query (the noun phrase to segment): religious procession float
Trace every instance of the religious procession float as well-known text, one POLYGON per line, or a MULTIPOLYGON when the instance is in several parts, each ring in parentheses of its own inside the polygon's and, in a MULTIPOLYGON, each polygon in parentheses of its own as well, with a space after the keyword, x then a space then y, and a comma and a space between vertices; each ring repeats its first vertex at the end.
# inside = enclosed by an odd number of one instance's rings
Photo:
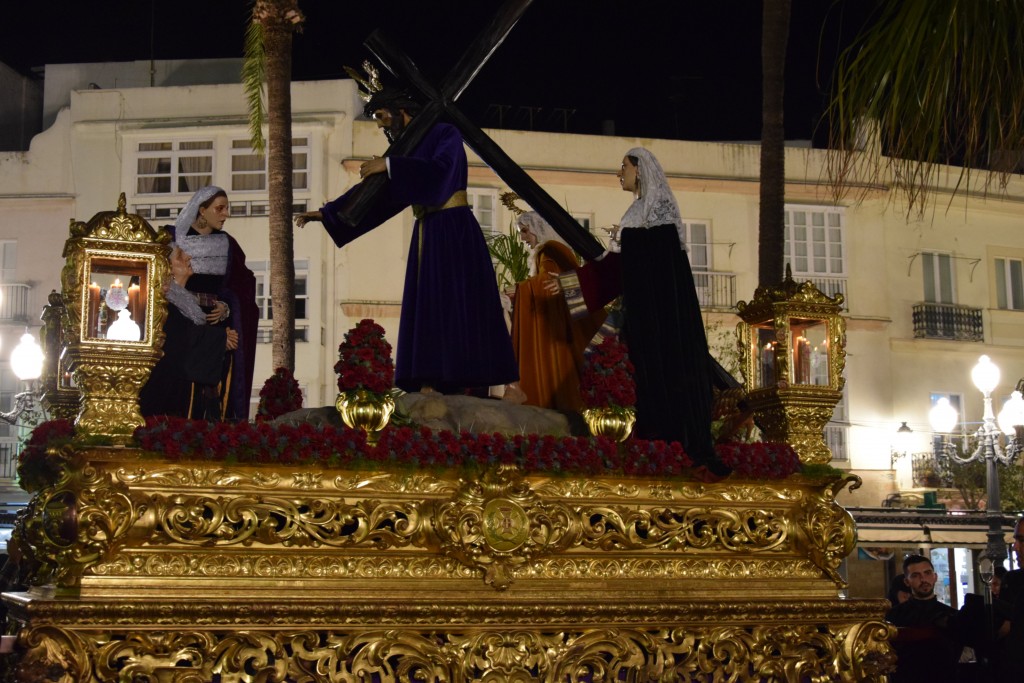
POLYGON ((345 341, 363 362, 341 367, 343 391, 333 421, 212 423, 141 417, 137 398, 163 346, 169 237, 126 209, 123 194, 116 209, 70 225, 61 292, 44 311, 45 403, 55 419, 37 428, 19 463, 20 482, 33 498, 16 523, 7 582, 22 588, 3 594, 15 651, 2 659, 13 681, 273 682, 327 681, 883 681, 892 663, 885 600, 843 600, 840 564, 856 543, 853 519, 834 499, 857 479, 830 468, 822 433, 843 383, 844 327, 839 302, 790 279, 740 305, 739 339, 747 400, 764 432, 764 442, 719 442, 716 453, 733 474, 714 483, 695 477, 679 444, 633 439, 613 416, 630 412, 619 405, 592 419, 595 436, 556 436, 510 431, 503 434, 440 430, 399 420, 387 391, 388 350, 372 321, 359 324, 345 341), (130 305, 139 328, 134 342, 95 335, 96 299, 88 283, 114 280, 139 283, 130 305))

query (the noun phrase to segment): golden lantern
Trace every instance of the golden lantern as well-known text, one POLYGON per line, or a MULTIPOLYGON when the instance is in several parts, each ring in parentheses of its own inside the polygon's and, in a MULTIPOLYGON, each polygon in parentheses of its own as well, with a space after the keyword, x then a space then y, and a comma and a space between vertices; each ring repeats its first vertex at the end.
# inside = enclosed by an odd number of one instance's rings
POLYGON ((61 276, 65 312, 63 328, 65 347, 58 369, 58 381, 72 380, 80 395, 76 423, 76 435, 108 436, 115 444, 127 444, 136 428, 144 423, 138 404, 138 394, 162 352, 166 311, 163 287, 169 276, 168 260, 170 235, 152 227, 141 217, 126 212, 126 199, 121 193, 116 211, 100 212, 86 223, 72 220, 63 255, 66 260, 61 276))
POLYGON ((789 442, 806 464, 829 463, 831 453, 824 439, 824 428, 842 395, 845 360, 845 321, 839 313, 843 300, 842 293, 831 299, 809 282, 795 283, 788 267, 785 280, 778 286, 757 288, 753 301, 736 304, 742 321, 737 327, 738 341, 748 401, 767 440, 789 442))

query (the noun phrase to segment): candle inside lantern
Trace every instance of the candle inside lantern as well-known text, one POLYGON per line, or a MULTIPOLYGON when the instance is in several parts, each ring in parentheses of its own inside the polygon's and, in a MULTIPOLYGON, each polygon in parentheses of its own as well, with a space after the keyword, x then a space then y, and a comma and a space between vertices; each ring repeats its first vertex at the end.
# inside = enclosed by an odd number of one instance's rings
POLYGON ((810 362, 811 356, 810 343, 808 339, 801 334, 794 341, 793 356, 794 354, 793 381, 800 384, 809 384, 811 381, 811 371, 810 362))
POLYGON ((129 284, 128 293, 128 309, 132 320, 137 323, 141 322, 140 317, 142 312, 140 308, 140 286, 136 283, 129 284))
POLYGON ((98 336, 98 323, 100 299, 100 287, 95 281, 88 287, 88 313, 85 337, 94 337, 98 336))

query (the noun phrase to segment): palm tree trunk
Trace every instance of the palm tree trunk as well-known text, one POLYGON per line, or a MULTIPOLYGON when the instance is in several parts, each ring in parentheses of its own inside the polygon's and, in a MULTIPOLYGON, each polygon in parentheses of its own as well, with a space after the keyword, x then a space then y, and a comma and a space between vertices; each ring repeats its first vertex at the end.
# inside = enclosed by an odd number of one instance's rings
MULTIPOLYGON (((270 289, 272 297, 272 356, 273 368, 286 368, 294 372, 295 363, 294 342, 294 249, 291 222, 293 199, 292 185, 291 102, 290 98, 292 38, 294 26, 278 16, 264 23, 264 31, 266 62, 267 110, 269 127, 268 146, 269 239, 270 245, 270 289)), ((295 1, 275 2, 283 15, 295 1)))
POLYGON ((759 287, 777 285, 782 279, 784 255, 784 214, 785 192, 784 134, 784 77, 791 8, 791 0, 763 0, 762 49, 762 74, 763 82, 759 233, 759 287))

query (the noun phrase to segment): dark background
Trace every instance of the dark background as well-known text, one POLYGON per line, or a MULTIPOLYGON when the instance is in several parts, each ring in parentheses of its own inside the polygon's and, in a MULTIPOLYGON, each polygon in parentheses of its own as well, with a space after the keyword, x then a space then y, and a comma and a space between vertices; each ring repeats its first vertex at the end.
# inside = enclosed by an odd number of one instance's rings
MULTIPOLYGON (((760 138, 761 2, 750 0, 536 0, 459 101, 460 106, 479 126, 584 133, 611 132, 605 121, 614 121, 615 134, 695 140, 756 140, 760 138)), ((46 63, 241 56, 250 7, 248 0, 119 0, 72 2, 7 2, 0 32, 0 61, 24 73, 46 63)), ((428 77, 439 83, 501 4, 500 0, 399 0, 355 3, 349 0, 299 0, 306 19, 303 32, 295 37, 293 75, 296 80, 344 78, 343 65, 358 66, 369 54, 361 43, 376 28, 402 47, 428 77)), ((877 0, 794 0, 787 64, 786 125, 788 139, 811 139, 823 113, 834 59, 871 16, 877 0)))

